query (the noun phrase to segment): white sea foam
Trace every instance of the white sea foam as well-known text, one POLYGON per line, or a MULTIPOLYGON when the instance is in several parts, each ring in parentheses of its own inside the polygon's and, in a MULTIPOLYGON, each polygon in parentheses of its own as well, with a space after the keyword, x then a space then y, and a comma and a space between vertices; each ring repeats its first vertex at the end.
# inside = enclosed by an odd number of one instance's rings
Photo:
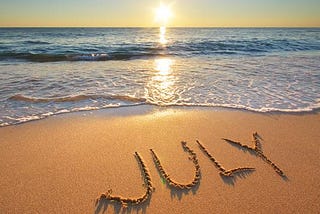
POLYGON ((70 112, 84 111, 137 105, 219 107, 242 109, 259 112, 309 112, 320 108, 320 54, 319 29, 170 29, 166 45, 158 44, 159 32, 155 29, 90 29, 79 32, 75 29, 58 29, 57 32, 44 29, 30 32, 25 28, 0 33, 0 41, 4 36, 7 42, 0 45, 0 126, 5 126, 70 112), (69 37, 76 33, 78 37, 69 37))

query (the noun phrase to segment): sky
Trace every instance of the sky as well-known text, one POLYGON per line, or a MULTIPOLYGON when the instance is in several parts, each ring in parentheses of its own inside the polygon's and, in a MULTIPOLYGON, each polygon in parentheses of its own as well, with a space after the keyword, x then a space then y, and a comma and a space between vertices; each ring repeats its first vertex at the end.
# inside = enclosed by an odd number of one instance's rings
MULTIPOLYGON (((148 0, 0 0, 0 27, 110 27, 156 27, 160 24, 155 21, 155 10, 160 5, 160 1, 148 0)), ((170 5, 172 15, 169 19, 167 25, 175 27, 320 27, 320 0, 175 0, 171 1, 162 1, 162 4, 170 5)))

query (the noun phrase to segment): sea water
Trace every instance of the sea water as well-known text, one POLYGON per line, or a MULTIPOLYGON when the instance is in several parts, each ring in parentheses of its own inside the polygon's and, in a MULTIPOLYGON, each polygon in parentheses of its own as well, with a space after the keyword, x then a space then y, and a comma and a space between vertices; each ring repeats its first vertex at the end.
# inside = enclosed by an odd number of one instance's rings
POLYGON ((62 113, 115 107, 143 105, 170 106, 195 106, 236 108, 259 112, 308 112, 320 108, 320 28, 160 28, 0 28, 0 127, 42 118, 62 113))

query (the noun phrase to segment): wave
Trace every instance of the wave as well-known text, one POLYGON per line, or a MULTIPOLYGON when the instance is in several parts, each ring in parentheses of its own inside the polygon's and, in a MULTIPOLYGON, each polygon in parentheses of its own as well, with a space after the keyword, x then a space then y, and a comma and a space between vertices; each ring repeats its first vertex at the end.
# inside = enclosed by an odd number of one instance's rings
POLYGON ((122 95, 78 95, 61 97, 49 98, 28 97, 20 94, 17 94, 6 99, 10 102, 17 108, 15 109, 11 109, 8 114, 0 115, 0 127, 18 124, 22 123, 46 118, 50 116, 74 112, 88 111, 109 108, 125 107, 142 105, 146 104, 146 99, 142 98, 137 98, 132 96, 122 95))
MULTIPOLYGON (((11 125, 15 125, 23 123, 43 119, 51 116, 58 115, 68 113, 88 111, 98 110, 110 108, 131 107, 141 105, 150 105, 159 106, 159 105, 148 103, 131 103, 133 104, 120 105, 110 104, 102 106, 94 106, 78 107, 70 109, 61 109, 54 112, 50 111, 44 113, 33 115, 28 115, 15 117, 5 116, 1 119, 0 117, 0 127, 10 126, 11 125)), ((175 104, 171 105, 170 104, 162 106, 171 107, 179 107, 204 108, 225 109, 234 110, 247 111, 261 113, 281 113, 290 114, 311 113, 320 111, 320 104, 309 108, 293 109, 288 109, 266 108, 258 109, 250 108, 245 106, 237 105, 232 105, 224 104, 226 105, 198 104, 175 104)))
POLYGON ((26 45, 25 49, 17 49, 13 52, 7 51, 6 46, 0 46, 4 52, 0 52, 0 61, 9 60, 21 60, 33 62, 48 62, 71 61, 97 61, 120 60, 127 60, 143 58, 148 58, 162 56, 187 56, 210 55, 262 55, 270 53, 307 51, 320 51, 320 43, 301 40, 287 39, 251 39, 247 40, 233 39, 223 40, 212 41, 208 40, 184 41, 169 41, 167 45, 163 46, 156 43, 132 43, 118 44, 109 47, 104 44, 88 44, 81 46, 80 44, 67 46, 59 46, 41 41, 24 41, 31 44, 26 45), (36 44, 43 44, 40 50, 36 44))
POLYGON ((42 53, 38 54, 30 53, 0 53, 0 61, 9 60, 21 60, 33 62, 50 62, 73 61, 98 61, 121 60, 127 60, 141 58, 155 57, 159 56, 163 56, 163 54, 159 53, 113 53, 109 54, 105 53, 78 54, 52 54, 42 53))
POLYGON ((257 108, 246 106, 239 104, 205 104, 207 103, 201 104, 197 104, 192 103, 188 104, 182 104, 166 105, 168 106, 187 107, 192 107, 217 108, 221 108, 239 110, 243 110, 252 112, 263 113, 308 113, 318 111, 320 110, 320 102, 319 104, 315 104, 309 107, 297 108, 293 109, 265 107, 259 108, 257 108))
POLYGON ((47 53, 39 54, 35 54, 27 52, 28 53, 16 53, 13 52, 9 53, 0 53, 0 60, 10 60, 14 59, 15 60, 21 60, 35 62, 49 62, 66 61, 68 60, 68 56, 63 54, 45 54, 47 53))
POLYGON ((175 44, 173 44, 171 48, 176 51, 182 50, 193 53, 198 54, 208 54, 212 53, 217 54, 254 54, 274 52, 285 51, 285 52, 292 51, 309 51, 311 50, 316 51, 320 51, 320 45, 304 42, 292 40, 282 39, 278 40, 274 39, 268 39, 264 40, 234 40, 212 41, 190 42, 186 43, 182 43, 178 42, 175 44))
POLYGON ((29 40, 21 42, 24 44, 40 45, 48 45, 52 43, 43 41, 35 40, 37 41, 33 40, 29 40))
MULTIPOLYGON (((125 107, 142 105, 146 104, 146 99, 123 95, 79 95, 62 97, 50 98, 42 98, 30 97, 19 94, 10 97, 6 100, 13 102, 24 102, 17 105, 21 107, 29 110, 25 111, 18 110, 17 114, 11 113, 15 111, 13 110, 9 115, 0 115, 0 127, 19 124, 22 123, 46 118, 50 116, 62 114, 66 113, 88 111, 110 108, 125 107), (35 111, 33 110, 38 109, 35 111)), ((13 105, 17 106, 16 104, 13 105)))
POLYGON ((19 94, 12 96, 8 98, 8 100, 19 101, 35 103, 39 103, 58 102, 74 102, 86 100, 91 99, 95 100, 99 99, 118 100, 130 102, 135 103, 141 103, 146 102, 146 99, 142 98, 138 98, 130 96, 120 95, 79 95, 62 97, 52 98, 40 98, 30 97, 19 94))
MULTIPOLYGON (((178 102, 172 103, 165 103, 153 102, 152 100, 144 98, 140 98, 126 95, 78 95, 61 97, 51 98, 42 98, 30 97, 19 94, 17 94, 8 98, 7 100, 22 102, 35 103, 48 103, 53 102, 57 103, 70 102, 78 102, 86 100, 97 100, 102 99, 112 101, 121 101, 126 103, 122 106, 134 104, 146 104, 165 107, 176 106, 202 107, 223 107, 228 108, 243 109, 256 112, 308 112, 313 111, 320 108, 320 101, 308 107, 292 109, 269 108, 265 107, 259 108, 250 107, 239 104, 225 104, 203 103, 190 103, 186 102, 176 103, 178 102)), ((93 108, 96 109, 97 105, 93 108)))

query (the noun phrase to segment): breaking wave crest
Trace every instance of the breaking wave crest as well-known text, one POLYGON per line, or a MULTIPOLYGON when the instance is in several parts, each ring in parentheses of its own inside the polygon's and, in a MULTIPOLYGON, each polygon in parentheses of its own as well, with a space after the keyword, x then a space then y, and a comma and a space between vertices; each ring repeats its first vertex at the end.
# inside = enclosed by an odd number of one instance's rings
POLYGON ((117 100, 126 101, 134 103, 139 103, 147 101, 143 98, 137 98, 129 96, 111 95, 106 96, 102 95, 79 95, 62 97, 52 98, 38 98, 30 97, 19 94, 9 97, 8 99, 10 100, 27 102, 36 103, 58 102, 73 102, 86 100, 90 99, 95 100, 100 99, 117 100))
POLYGON ((140 58, 144 58, 160 56, 163 54, 157 53, 115 53, 111 54, 103 53, 81 54, 58 54, 40 53, 36 54, 32 53, 0 53, 0 60, 20 60, 34 62, 51 62, 74 61, 97 61, 120 60, 127 60, 140 58))
POLYGON ((143 98, 138 98, 130 96, 123 95, 80 95, 70 96, 51 98, 44 98, 30 97, 19 94, 15 94, 17 95, 12 96, 7 99, 10 103, 10 112, 4 113, 7 115, 0 115, 0 127, 22 123, 45 118, 51 116, 65 113, 85 111, 93 110, 97 110, 107 108, 111 108, 142 105, 146 103, 146 100, 143 98))
POLYGON ((206 40, 172 41, 167 45, 162 46, 156 43, 119 44, 108 46, 104 44, 89 44, 83 47, 76 45, 68 47, 60 46, 46 42, 29 40, 22 43, 21 46, 27 46, 27 49, 17 48, 14 52, 10 51, 12 47, 4 45, 3 48, 0 44, 0 49, 4 49, 0 53, 0 61, 20 60, 34 62, 49 62, 72 61, 98 61, 121 60, 130 60, 144 58, 149 58, 161 56, 186 56, 184 57, 219 55, 265 55, 270 53, 285 52, 314 51, 320 51, 320 43, 293 39, 272 39, 236 39, 212 40, 206 40))
POLYGON ((306 108, 288 109, 266 108, 264 107, 259 109, 238 104, 224 104, 202 103, 190 103, 186 102, 176 103, 156 103, 151 100, 143 98, 138 98, 130 96, 108 95, 79 95, 62 97, 52 98, 38 98, 25 96, 20 94, 17 94, 7 99, 13 102, 24 102, 28 104, 28 112, 24 113, 21 109, 17 109, 19 113, 14 116, 6 116, 0 117, 0 127, 18 124, 22 123, 46 118, 50 116, 74 112, 89 111, 110 108, 126 107, 142 105, 149 105, 165 107, 208 107, 223 108, 243 110, 262 113, 269 112, 296 113, 318 111, 320 108, 320 102, 306 108), (35 111, 35 113, 31 112, 35 111))

